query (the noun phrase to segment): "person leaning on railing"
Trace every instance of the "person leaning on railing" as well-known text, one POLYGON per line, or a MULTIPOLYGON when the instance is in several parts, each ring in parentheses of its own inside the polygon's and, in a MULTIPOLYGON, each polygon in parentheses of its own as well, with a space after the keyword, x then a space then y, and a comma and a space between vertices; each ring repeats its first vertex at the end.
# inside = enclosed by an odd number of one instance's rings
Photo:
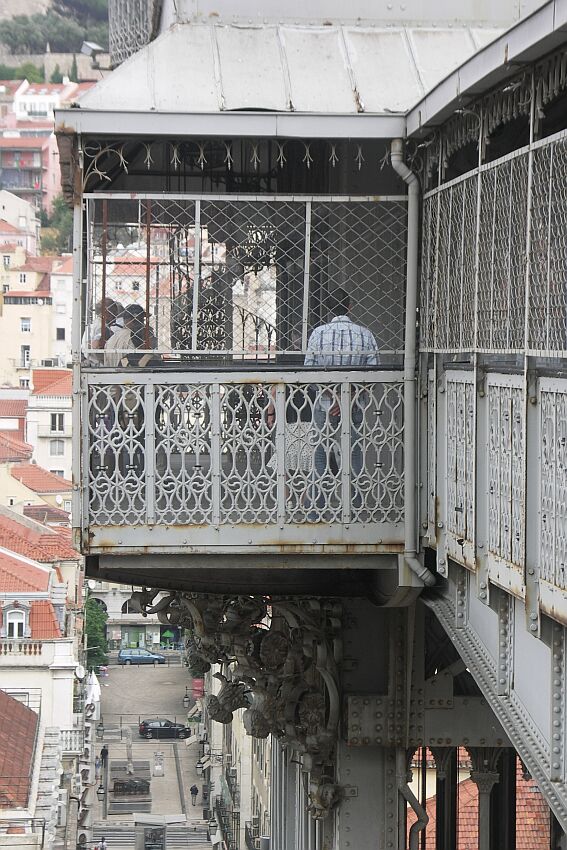
POLYGON ((122 314, 123 327, 117 329, 115 333, 108 339, 104 347, 104 365, 116 367, 121 366, 125 368, 135 366, 142 367, 161 364, 160 356, 148 350, 157 348, 157 340, 152 330, 146 327, 146 313, 142 306, 137 304, 133 304, 126 307, 122 314))
MULTIPOLYGON (((305 366, 317 368, 349 367, 354 368, 378 366, 378 348, 375 337, 368 328, 354 323, 350 317, 350 295, 340 287, 333 292, 329 313, 332 318, 329 322, 314 329, 309 339, 305 359, 305 366)), ((340 455, 339 445, 340 437, 340 386, 326 388, 318 393, 313 408, 313 422, 319 434, 314 454, 314 489, 313 502, 318 509, 325 507, 325 496, 317 481, 329 472, 334 475, 338 472, 336 457, 340 455), (329 436, 334 444, 328 454, 325 445, 329 443, 329 436)), ((351 411, 351 471, 354 481, 363 470, 363 457, 360 441, 364 410, 370 400, 366 391, 355 393, 353 387, 351 411)), ((353 507, 361 507, 362 497, 353 484, 353 507)))
MULTIPOLYGON (((147 350, 157 346, 155 335, 146 325, 146 312, 141 305, 133 304, 125 308, 122 316, 124 326, 115 332, 106 343, 104 350, 104 365, 119 368, 141 368, 161 365, 162 360, 159 354, 147 350)), ((144 406, 137 388, 116 384, 111 390, 113 398, 116 420, 125 434, 131 435, 120 454, 119 461, 123 474, 132 469, 138 474, 142 474, 144 466, 144 421, 145 415, 144 406)))

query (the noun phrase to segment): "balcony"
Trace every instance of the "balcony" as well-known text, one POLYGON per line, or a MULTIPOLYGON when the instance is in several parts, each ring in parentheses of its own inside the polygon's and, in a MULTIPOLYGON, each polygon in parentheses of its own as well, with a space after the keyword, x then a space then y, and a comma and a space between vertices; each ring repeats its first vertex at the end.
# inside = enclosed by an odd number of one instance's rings
POLYGON ((328 371, 322 372, 161 372, 136 371, 108 374, 92 371, 83 373, 82 431, 88 438, 83 445, 81 518, 83 551, 88 554, 215 553, 340 553, 373 555, 401 551, 403 544, 403 381, 400 372, 328 371))

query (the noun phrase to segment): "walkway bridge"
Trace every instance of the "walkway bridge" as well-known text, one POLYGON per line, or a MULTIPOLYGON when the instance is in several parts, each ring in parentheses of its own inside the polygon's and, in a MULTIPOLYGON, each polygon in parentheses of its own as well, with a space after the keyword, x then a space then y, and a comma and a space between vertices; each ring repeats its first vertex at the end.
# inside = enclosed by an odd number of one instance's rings
MULTIPOLYGON (((230 87, 231 111, 194 101, 184 108, 157 69, 167 49, 182 80, 189 62, 179 44, 216 44, 214 86, 201 92, 203 101, 226 85, 231 39, 243 39, 242 24, 181 20, 135 55, 82 101, 81 109, 57 113, 65 190, 75 209, 75 529, 91 577, 134 584, 134 605, 188 630, 187 657, 193 675, 201 677, 217 662, 228 676, 216 689, 207 722, 231 720, 234 708, 244 708, 246 729, 260 741, 272 733, 270 850, 354 847, 414 848, 457 847, 459 763, 465 748, 477 799, 479 850, 516 848, 518 775, 529 776, 546 812, 540 848, 565 848, 567 825, 566 637, 567 467, 566 37, 567 18, 560 2, 549 2, 433 87, 418 105, 365 111, 348 49, 358 35, 332 27, 324 32, 332 68, 345 73, 346 89, 336 88, 341 115, 272 105, 296 81, 284 61, 292 34, 258 25, 245 34, 251 55, 266 56, 278 37, 285 87, 269 93, 269 78, 255 82, 255 107, 230 87), (378 342, 379 362, 354 366, 330 350, 314 365, 307 356, 310 331, 327 320, 328 306, 337 287, 349 289, 353 319, 371 328, 378 342), (138 309, 137 344, 99 346, 117 320, 111 302, 138 309), (424 780, 417 799, 407 782, 414 754, 435 763, 435 804, 424 780), (432 804, 437 815, 434 840, 422 834, 432 804), (156 588, 172 592, 157 602, 156 588)), ((245 784, 230 761, 240 803, 225 802, 233 824, 244 824, 245 784)), ((382 46, 383 29, 369 27, 369 46, 382 46)), ((212 784, 219 766, 207 759, 205 780, 212 784)), ((320 28, 306 29, 319 48, 320 28)), ((368 48, 368 69, 381 51, 368 48)))

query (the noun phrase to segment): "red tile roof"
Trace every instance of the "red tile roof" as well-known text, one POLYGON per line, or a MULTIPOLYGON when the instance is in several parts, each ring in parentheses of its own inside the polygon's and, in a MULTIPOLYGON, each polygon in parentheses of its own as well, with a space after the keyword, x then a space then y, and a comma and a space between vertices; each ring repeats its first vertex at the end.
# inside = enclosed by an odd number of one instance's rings
POLYGON ((46 640, 55 639, 61 637, 61 631, 55 613, 52 602, 48 600, 37 600, 32 602, 29 619, 32 639, 41 639, 46 640))
POLYGON ((72 374, 71 370, 59 369, 34 369, 32 372, 32 395, 39 396, 72 396, 72 374))
POLYGON ((28 404, 27 399, 0 399, 0 418, 25 418, 26 416, 28 404))
POLYGON ((7 433, 0 432, 0 463, 27 461, 31 459, 33 451, 32 446, 14 437, 8 436, 7 433))
POLYGON ((70 255, 66 257, 56 258, 61 260, 60 264, 53 268, 53 274, 67 274, 69 275, 73 273, 73 257, 70 255))
MULTIPOLYGON (((516 799, 516 850, 548 850, 550 841, 549 826, 549 809, 535 782, 524 778, 521 771, 521 765, 518 759, 517 768, 516 799)), ((458 783, 457 844, 460 850, 478 850, 478 790, 471 778, 458 783)), ((426 846, 435 847, 436 837, 436 799, 434 795, 426 801, 426 809, 429 816, 429 821, 426 827, 426 846)), ((408 836, 410 828, 418 818, 412 810, 408 809, 407 822, 408 836)))
POLYGON ((44 592, 48 590, 50 573, 49 569, 35 565, 27 558, 18 557, 15 553, 11 553, 5 550, 0 550, 0 593, 29 593, 44 592))
POLYGON ((51 272, 53 264, 57 258, 52 256, 34 256, 27 253, 25 261, 22 265, 13 268, 17 271, 28 271, 42 273, 47 273, 51 272))
POLYGON ((0 690, 0 808, 14 808, 18 806, 25 807, 28 801, 32 772, 35 743, 38 725, 38 715, 29 708, 0 690))
POLYGON ((3 219, 0 219, 0 233, 21 233, 22 231, 18 228, 7 221, 3 219))
POLYGON ((68 523, 70 516, 68 512, 50 505, 44 503, 40 505, 25 505, 23 509, 24 515, 36 521, 45 525, 52 523, 68 523))
POLYGON ((72 488, 72 482, 35 464, 29 463, 20 463, 13 466, 11 470, 11 475, 27 487, 35 492, 40 494, 70 492, 72 488))
POLYGON ((64 536, 57 533, 54 529, 43 526, 4 508, 0 513, 0 547, 41 563, 52 563, 63 560, 75 560, 79 558, 79 554, 71 545, 70 541, 64 536))

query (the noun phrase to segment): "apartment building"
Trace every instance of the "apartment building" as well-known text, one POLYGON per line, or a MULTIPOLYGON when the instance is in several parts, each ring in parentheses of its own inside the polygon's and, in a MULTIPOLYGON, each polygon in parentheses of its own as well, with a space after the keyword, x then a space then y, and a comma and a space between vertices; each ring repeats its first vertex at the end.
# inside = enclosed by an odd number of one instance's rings
POLYGON ((36 464, 57 476, 70 480, 72 475, 71 416, 72 390, 70 370, 50 369, 35 369, 32 373, 32 385, 28 403, 27 420, 27 440, 33 447, 33 458, 36 464))

